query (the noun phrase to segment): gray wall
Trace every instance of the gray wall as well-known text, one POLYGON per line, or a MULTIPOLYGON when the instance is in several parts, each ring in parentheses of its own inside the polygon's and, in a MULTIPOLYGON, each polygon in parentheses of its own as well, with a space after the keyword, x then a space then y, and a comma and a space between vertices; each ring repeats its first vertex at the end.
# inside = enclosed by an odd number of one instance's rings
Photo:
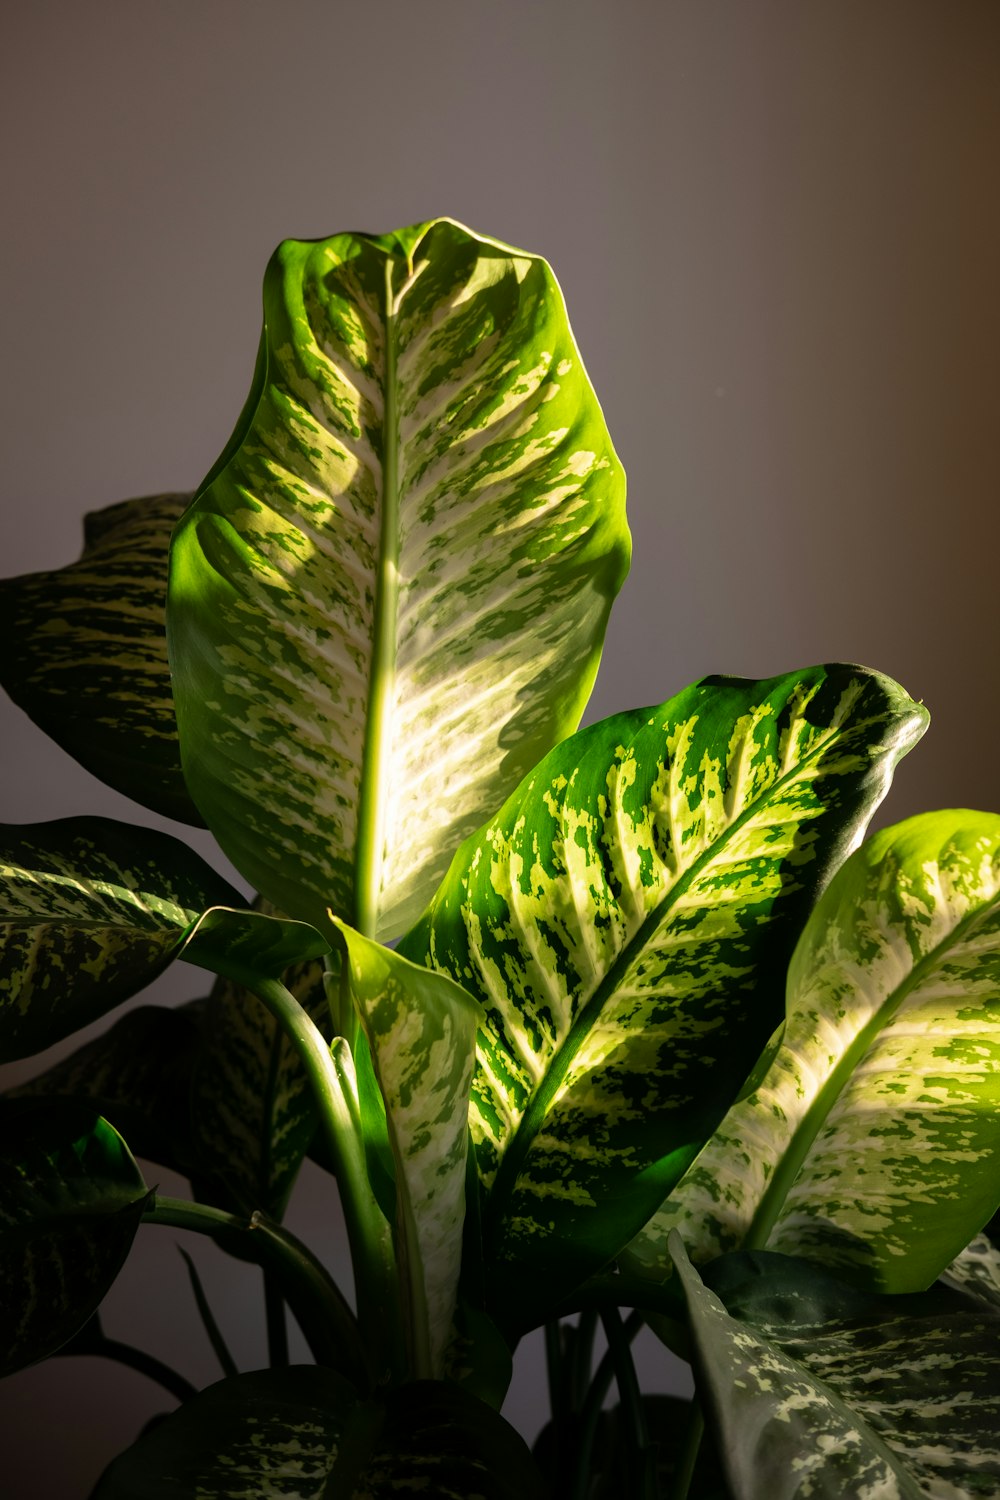
MULTIPOLYGON (((77 554, 81 513, 131 495, 195 487, 226 439, 247 389, 257 340, 260 273, 276 241, 352 228, 383 230, 442 213, 547 256, 562 281, 580 345, 629 475, 636 562, 613 621, 592 714, 655 701, 708 671, 763 675, 824 659, 858 660, 892 673, 932 710, 931 732, 900 772, 883 821, 936 805, 995 807, 998 416, 1000 389, 1000 4, 903 0, 605 0, 370 0, 354 4, 248 0, 90 0, 84 5, 36 0, 4 21, 0 129, 5 146, 3 262, 3 573, 57 566, 77 554)), ((104 1461, 162 1401, 140 1378, 87 1362, 56 1361, 0 1387, 0 1434, 7 1496, 82 1498, 104 1461)), ((108 1330, 170 1354, 199 1382, 216 1375, 193 1318, 173 1234, 150 1229, 108 1305, 108 1330)), ((155 822, 92 781, 2 702, 0 817, 21 822, 88 811, 155 822)), ((206 1255, 203 1271, 244 1360, 262 1358, 251 1274, 206 1255)), ((312 1238, 334 1236, 332 1210, 312 1181, 294 1216, 312 1238)), ((537 1423, 538 1342, 521 1359, 522 1397, 511 1413, 530 1432, 537 1423)), ((198 992, 194 973, 161 981, 162 999, 198 992)), ((643 1356, 654 1381, 668 1378, 656 1347, 643 1356)))

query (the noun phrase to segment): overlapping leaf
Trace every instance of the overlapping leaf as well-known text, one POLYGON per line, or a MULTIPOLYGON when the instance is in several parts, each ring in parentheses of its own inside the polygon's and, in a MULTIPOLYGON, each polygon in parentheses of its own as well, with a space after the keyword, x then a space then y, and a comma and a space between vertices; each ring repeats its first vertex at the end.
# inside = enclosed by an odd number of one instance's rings
POLYGON ((545 1494, 536 1468, 518 1434, 496 1413, 457 1388, 426 1382, 406 1385, 377 1400, 363 1400, 344 1380, 322 1367, 306 1366, 237 1376, 208 1388, 147 1434, 111 1465, 95 1490, 94 1500, 135 1500, 137 1494, 167 1500, 275 1500, 384 1500, 403 1495, 433 1496, 438 1500, 541 1500, 545 1494))
POLYGON ((115 1130, 88 1106, 70 1102, 4 1101, 0 1104, 0 1375, 26 1366, 54 1352, 85 1324, 116 1277, 128 1253, 149 1194, 131 1154, 115 1130))
POLYGON ((894 683, 862 669, 835 665, 759 682, 709 678, 654 710, 618 716, 577 734, 545 759, 483 832, 463 846, 430 909, 400 948, 407 956, 450 973, 486 1007, 471 1116, 481 1174, 491 1190, 485 1227, 492 1252, 520 1282, 517 1297, 525 1303, 523 1264, 549 1264, 553 1290, 617 1254, 684 1171, 721 1117, 780 1015, 784 971, 797 933, 823 879, 859 837, 899 758, 921 734, 927 717, 894 683))
POLYGON ((966 1500, 1000 1494, 1000 1317, 945 1291, 914 1297, 861 1297, 809 1264, 770 1254, 726 1256, 707 1269, 714 1291, 705 1286, 689 1263, 676 1231, 670 1244, 688 1303, 700 1393, 709 1407, 735 1500, 842 1500, 846 1496, 878 1496, 880 1500, 923 1500, 930 1495, 966 1500))
POLYGON ((359 930, 388 940, 406 929, 433 891, 459 841, 474 830, 545 751, 576 726, 593 679, 610 605, 628 565, 622 474, 570 332, 559 291, 545 262, 441 220, 382 237, 346 234, 315 243, 286 241, 269 264, 264 286, 264 331, 257 377, 240 425, 174 538, 167 623, 183 756, 192 795, 226 852, 252 884, 285 910, 322 925, 328 906, 359 930))
POLYGON ((191 496, 167 494, 122 502, 85 517, 85 545, 81 559, 64 568, 0 581, 0 636, 4 640, 0 681, 15 702, 54 740, 101 780, 157 812, 193 824, 202 821, 187 792, 182 773, 166 650, 165 615, 168 551, 171 532, 191 496))
POLYGON ((473 999, 447 976, 419 968, 397 954, 338 924, 350 970, 351 986, 367 1038, 385 1107, 387 1129, 396 1169, 397 1253, 410 1287, 412 1365, 417 1373, 440 1377, 455 1309, 462 1250, 468 1139, 468 1103, 474 1068, 477 1025, 482 1013, 473 999))
POLYGON ((171 960, 180 956, 218 973, 278 973, 290 963, 327 952, 328 944, 311 927, 245 910, 242 897, 195 853, 170 836, 105 819, 84 817, 0 828, 0 1061, 14 1060, 45 1048, 102 1015, 149 983, 171 960))
POLYGON ((968 812, 924 814, 878 834, 854 854, 830 885, 802 934, 788 973, 788 1016, 781 1048, 759 1088, 732 1108, 703 1153, 624 1257, 629 1270, 663 1275, 666 1237, 675 1226, 697 1260, 731 1249, 760 1247, 806 1255, 890 1291, 914 1291, 929 1285, 993 1214, 1000 1194, 1000 817, 968 812))

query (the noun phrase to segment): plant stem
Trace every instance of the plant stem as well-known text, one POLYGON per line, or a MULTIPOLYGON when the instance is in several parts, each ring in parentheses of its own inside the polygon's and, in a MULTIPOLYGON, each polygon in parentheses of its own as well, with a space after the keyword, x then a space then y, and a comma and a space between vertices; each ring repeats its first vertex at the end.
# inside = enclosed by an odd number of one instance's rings
POLYGON ((631 1354, 630 1339, 626 1338, 619 1309, 610 1305, 601 1309, 600 1315, 607 1339, 623 1414, 627 1423, 628 1436, 627 1451, 629 1463, 629 1493, 635 1495, 637 1500, 657 1500, 655 1469, 650 1462, 650 1447, 640 1388, 631 1354))
POLYGON ((57 1353, 64 1355, 91 1355, 108 1358, 133 1369, 159 1384, 181 1404, 197 1394, 197 1388, 166 1364, 136 1347, 120 1341, 107 1338, 103 1336, 90 1347, 75 1348, 69 1345, 57 1353))
POLYGON ((177 1246, 185 1262, 196 1305, 210 1342, 218 1360, 224 1376, 229 1377, 236 1375, 238 1370, 212 1311, 194 1261, 183 1247, 177 1246))
POLYGON ((566 1383, 563 1368, 563 1350, 561 1324, 558 1320, 546 1322, 544 1329, 547 1379, 550 1407, 552 1418, 557 1427, 564 1408, 566 1383))
POLYGON ((263 1272, 265 1308, 269 1362, 271 1368, 286 1368, 289 1363, 288 1333, 284 1297, 279 1283, 274 1274, 265 1268, 263 1272))
POLYGON ((340 1192, 351 1251, 362 1344, 376 1385, 406 1372, 404 1341, 398 1325, 398 1278, 391 1229, 376 1200, 368 1178, 354 1064, 349 1041, 337 1036, 329 1046, 310 1016, 281 982, 245 971, 235 976, 260 999, 284 1030, 303 1063, 314 1092, 340 1192))
POLYGON ((594 1338, 598 1319, 597 1309, 587 1308, 580 1312, 575 1334, 570 1379, 569 1405, 574 1412, 579 1411, 585 1400, 591 1377, 594 1338))
MULTIPOLYGON (((582 1408, 577 1465, 570 1500, 587 1500, 593 1447, 598 1423, 605 1399, 615 1373, 615 1363, 612 1349, 610 1345, 598 1365, 582 1408)), ((634 1310, 621 1327, 621 1337, 630 1344, 643 1324, 642 1316, 634 1310)))
POLYGON ((355 1381, 366 1385, 368 1370, 356 1318, 329 1273, 304 1245, 290 1233, 258 1213, 247 1219, 204 1205, 156 1195, 153 1206, 144 1213, 143 1222, 191 1230, 223 1242, 233 1232, 243 1237, 253 1257, 273 1270, 299 1322, 316 1362, 342 1371, 355 1381))

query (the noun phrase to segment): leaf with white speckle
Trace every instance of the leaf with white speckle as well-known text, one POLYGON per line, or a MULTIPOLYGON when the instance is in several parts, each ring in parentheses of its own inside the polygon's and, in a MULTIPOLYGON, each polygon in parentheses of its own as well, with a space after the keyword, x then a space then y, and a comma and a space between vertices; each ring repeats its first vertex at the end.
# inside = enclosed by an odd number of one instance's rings
POLYGON ((577 725, 593 681, 611 603, 629 559, 623 476, 568 325, 561 295, 546 262, 441 219, 382 237, 346 233, 318 242, 285 241, 268 266, 264 289, 264 330, 256 380, 238 429, 174 536, 169 586, 168 630, 183 761, 192 795, 226 853, 249 881, 285 911, 323 926, 328 907, 358 930, 387 941, 404 931, 430 897, 460 840, 476 829, 541 755, 577 725))
POLYGON ((923 814, 875 835, 839 870, 802 933, 788 973, 786 1024, 781 1047, 759 1087, 732 1108, 699 1157, 622 1259, 631 1271, 658 1278, 668 1273, 667 1235, 677 1227, 695 1260, 707 1260, 727 1250, 762 1248, 809 1256, 872 1287, 900 1293, 929 1286, 991 1216, 1000 1200, 1000 816, 963 811, 923 814))

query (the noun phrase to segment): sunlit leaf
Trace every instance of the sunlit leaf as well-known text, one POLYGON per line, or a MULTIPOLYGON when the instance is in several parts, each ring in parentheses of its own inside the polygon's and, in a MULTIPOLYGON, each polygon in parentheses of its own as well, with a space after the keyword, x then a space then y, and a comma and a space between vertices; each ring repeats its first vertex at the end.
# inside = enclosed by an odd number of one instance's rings
POLYGON ((725 1250, 762 1247, 807 1256, 890 1292, 916 1291, 930 1284, 992 1215, 1000 1201, 1000 816, 960 811, 925 814, 878 833, 853 856, 832 882, 802 933, 788 973, 787 1021, 780 1049, 759 1087, 731 1110, 697 1161, 623 1258, 630 1271, 664 1274, 667 1236, 676 1226, 695 1259, 707 1260, 725 1250))
POLYGON ((483 1223, 497 1294, 512 1316, 528 1318, 617 1253, 649 1217, 711 1134, 779 1020, 787 960, 817 891, 864 829, 896 762, 921 734, 927 717, 893 682, 860 668, 831 665, 768 680, 706 679, 657 709, 620 715, 578 733, 545 758, 483 832, 464 845, 426 915, 400 946, 405 955, 451 974, 486 1008, 470 1114, 480 1171, 490 1192, 483 1223))
POLYGON ((263 338, 254 387, 236 432, 177 531, 172 549, 168 628, 183 759, 191 793, 223 848, 249 881, 284 910, 322 925, 328 908, 365 933, 390 940, 419 915, 460 840, 475 829, 546 750, 576 726, 592 685, 611 601, 624 578, 629 552, 622 473, 568 326, 561 296, 546 262, 441 219, 379 238, 347 233, 317 242, 284 241, 265 273, 263 338))

